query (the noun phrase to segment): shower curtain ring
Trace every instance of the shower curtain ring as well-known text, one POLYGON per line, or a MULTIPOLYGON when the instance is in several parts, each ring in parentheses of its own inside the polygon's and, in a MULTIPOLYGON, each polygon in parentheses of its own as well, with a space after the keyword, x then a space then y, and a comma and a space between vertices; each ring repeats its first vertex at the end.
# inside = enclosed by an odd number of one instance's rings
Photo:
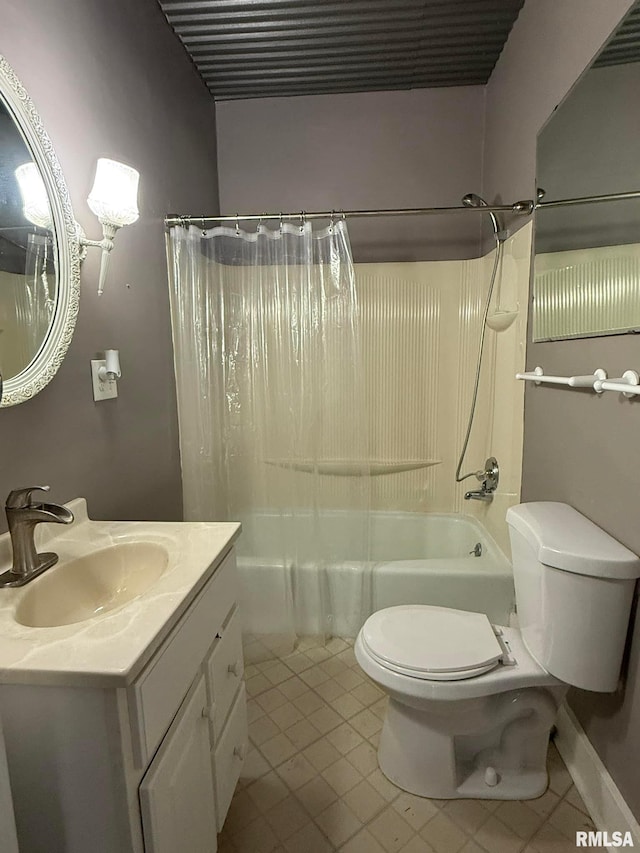
POLYGON ((236 213, 235 226, 235 230, 236 236, 239 236, 240 234, 239 221, 239 217, 238 213, 236 213))
POLYGON ((300 214, 300 233, 303 233, 305 224, 306 222, 306 218, 304 210, 302 210, 300 214))
POLYGON ((329 233, 333 233, 335 222, 335 210, 332 210, 331 212, 329 228, 329 233))
POLYGON ((257 228, 257 232, 255 233, 260 233, 261 227, 262 225, 263 215, 260 215, 259 218, 257 228))
POLYGON ((201 230, 202 237, 206 237, 205 219, 204 216, 201 218, 202 232, 201 230))
POLYGON ((281 211, 279 218, 279 230, 282 235, 283 229, 283 214, 281 211))

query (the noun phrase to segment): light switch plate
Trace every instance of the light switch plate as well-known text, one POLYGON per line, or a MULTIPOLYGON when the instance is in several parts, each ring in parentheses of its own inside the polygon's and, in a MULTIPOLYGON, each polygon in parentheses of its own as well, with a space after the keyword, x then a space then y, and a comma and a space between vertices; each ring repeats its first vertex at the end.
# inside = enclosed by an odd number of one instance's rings
POLYGON ((106 366, 106 361, 103 359, 91 360, 91 369, 94 401, 116 398, 118 395, 117 384, 117 380, 102 380, 99 375, 99 369, 106 366))

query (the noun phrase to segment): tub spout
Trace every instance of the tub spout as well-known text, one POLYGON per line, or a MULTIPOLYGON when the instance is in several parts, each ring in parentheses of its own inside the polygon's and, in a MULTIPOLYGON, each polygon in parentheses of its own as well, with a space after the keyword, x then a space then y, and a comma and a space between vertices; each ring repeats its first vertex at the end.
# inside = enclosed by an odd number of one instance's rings
POLYGON ((492 501, 493 497, 493 492, 486 490, 484 488, 477 490, 473 491, 469 491, 464 494, 464 499, 467 500, 492 501))

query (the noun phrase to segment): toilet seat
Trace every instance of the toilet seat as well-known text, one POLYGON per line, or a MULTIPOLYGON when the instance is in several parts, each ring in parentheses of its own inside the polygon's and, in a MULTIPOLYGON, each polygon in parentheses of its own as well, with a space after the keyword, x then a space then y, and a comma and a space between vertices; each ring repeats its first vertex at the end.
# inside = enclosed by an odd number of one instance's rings
POLYGON ((361 630, 361 639, 366 650, 380 665, 400 674, 423 680, 450 681, 476 677, 497 667, 504 655, 504 650, 485 614, 426 605, 403 605, 384 609, 371 615, 361 630))

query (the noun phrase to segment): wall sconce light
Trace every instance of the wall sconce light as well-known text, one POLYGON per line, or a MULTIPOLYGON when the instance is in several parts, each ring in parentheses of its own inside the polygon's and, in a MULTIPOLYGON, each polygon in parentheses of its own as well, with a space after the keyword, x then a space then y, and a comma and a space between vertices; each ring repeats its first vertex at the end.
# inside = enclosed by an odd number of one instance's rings
MULTIPOLYGON (((90 209, 94 212, 102 226, 103 238, 100 242, 87 239, 79 225, 77 226, 79 242, 85 253, 88 246, 101 248, 102 252, 98 289, 98 295, 103 293, 110 253, 114 245, 113 240, 118 229, 135 222, 139 217, 137 202, 139 174, 134 168, 110 159, 100 158, 97 163, 94 185, 87 199, 90 209)), ((30 161, 18 167, 15 172, 23 202, 23 214, 28 221, 37 226, 53 231, 53 224, 51 210, 44 181, 36 164, 30 161)))
POLYGON ((113 240, 118 229, 135 222, 139 216, 137 201, 139 178, 139 172, 133 168, 119 162, 100 157, 97 164, 96 174, 93 187, 87 199, 90 209, 94 212, 102 226, 104 238, 100 241, 92 241, 82 238, 82 244, 86 246, 95 246, 102 249, 102 254, 98 290, 98 295, 103 293, 110 253, 113 248, 113 240))
POLYGON ((104 351, 104 359, 91 359, 91 370, 94 402, 114 398, 118 396, 117 380, 121 377, 121 371, 118 350, 110 349, 104 351))
POLYGON ((109 349, 105 351, 105 363, 99 368, 98 373, 99 376, 102 381, 113 381, 121 377, 121 371, 119 359, 119 350, 109 349))

